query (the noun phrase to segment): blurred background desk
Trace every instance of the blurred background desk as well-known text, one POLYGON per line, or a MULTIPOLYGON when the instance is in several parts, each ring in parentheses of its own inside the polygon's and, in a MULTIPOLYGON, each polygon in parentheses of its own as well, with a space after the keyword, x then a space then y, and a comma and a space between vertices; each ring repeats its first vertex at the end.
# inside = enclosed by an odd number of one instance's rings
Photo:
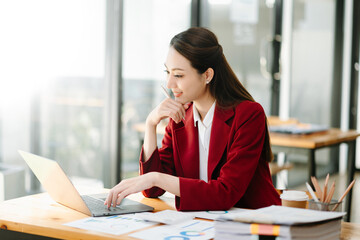
MULTIPOLYGON (((277 153, 284 152, 285 154, 296 153, 304 154, 308 156, 308 182, 311 183, 310 176, 316 176, 316 166, 315 151, 322 148, 338 146, 342 143, 348 144, 348 165, 347 178, 348 185, 353 180, 355 171, 356 141, 357 138, 360 134, 354 130, 342 131, 339 129, 330 129, 326 131, 309 134, 286 134, 270 132, 270 139, 273 153, 277 153)), ((348 222, 350 220, 352 189, 346 197, 346 204, 345 208, 348 213, 345 218, 348 222)))

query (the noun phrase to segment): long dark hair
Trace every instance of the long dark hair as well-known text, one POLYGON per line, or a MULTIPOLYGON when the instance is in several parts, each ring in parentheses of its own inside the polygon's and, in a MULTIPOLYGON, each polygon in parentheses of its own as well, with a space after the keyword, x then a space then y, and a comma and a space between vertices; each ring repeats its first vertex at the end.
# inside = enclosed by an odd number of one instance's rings
MULTIPOLYGON (((254 99, 241 83, 228 63, 223 53, 222 47, 218 42, 216 35, 208 29, 199 27, 193 27, 176 35, 171 40, 170 45, 183 56, 190 61, 191 65, 201 74, 205 72, 208 68, 212 68, 214 71, 214 75, 208 86, 211 94, 216 100, 218 106, 222 108, 231 108, 246 100, 254 102, 254 99)), ((273 159, 273 155, 271 149, 268 129, 267 118, 265 122, 266 126, 264 148, 267 161, 269 162, 273 159)))

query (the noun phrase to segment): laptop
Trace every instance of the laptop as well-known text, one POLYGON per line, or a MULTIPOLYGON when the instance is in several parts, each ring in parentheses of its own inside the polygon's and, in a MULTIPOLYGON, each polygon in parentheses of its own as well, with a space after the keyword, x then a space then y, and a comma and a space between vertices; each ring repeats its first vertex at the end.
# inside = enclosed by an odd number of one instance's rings
POLYGON ((65 173, 57 162, 43 157, 19 150, 19 152, 32 171, 41 183, 44 188, 55 201, 65 206, 90 216, 94 217, 115 215, 140 212, 153 211, 153 207, 131 200, 126 198, 122 200, 121 204, 116 207, 110 207, 110 210, 104 204, 107 194, 107 193, 91 195, 80 195, 79 193, 65 173))

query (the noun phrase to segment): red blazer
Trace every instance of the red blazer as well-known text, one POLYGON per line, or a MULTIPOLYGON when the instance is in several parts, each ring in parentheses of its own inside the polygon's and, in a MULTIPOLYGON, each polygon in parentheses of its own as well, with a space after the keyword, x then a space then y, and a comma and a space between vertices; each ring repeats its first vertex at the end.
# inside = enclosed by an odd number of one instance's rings
MULTIPOLYGON (((272 183, 268 164, 265 160, 264 142, 265 134, 265 114, 261 105, 255 102, 243 101, 234 108, 223 110, 216 105, 213 120, 210 141, 208 163, 208 183, 199 179, 199 153, 198 130, 194 125, 192 104, 187 111, 185 119, 178 124, 171 120, 166 128, 166 132, 162 141, 162 147, 155 150, 148 161, 143 162, 143 151, 140 156, 140 174, 155 171, 170 174, 179 177, 180 189, 180 197, 176 197, 176 209, 181 210, 226 210, 232 207, 238 207, 254 209, 272 205, 280 205, 281 201, 277 192, 272 183)), ((165 192, 161 189, 155 187, 142 192, 147 197, 157 197, 165 192)))

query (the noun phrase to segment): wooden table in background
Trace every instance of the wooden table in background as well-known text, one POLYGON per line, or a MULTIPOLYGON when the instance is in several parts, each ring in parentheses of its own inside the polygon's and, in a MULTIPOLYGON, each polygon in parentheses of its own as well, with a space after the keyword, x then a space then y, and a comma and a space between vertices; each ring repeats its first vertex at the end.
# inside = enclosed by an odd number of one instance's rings
MULTIPOLYGON (((296 153, 304 154, 308 156, 308 182, 311 183, 310 176, 316 176, 316 166, 315 151, 321 148, 338 146, 343 143, 348 144, 348 172, 347 178, 348 185, 353 180, 355 171, 356 149, 356 139, 360 134, 356 130, 342 131, 339 129, 330 129, 326 131, 309 134, 287 134, 270 132, 270 140, 273 152, 278 153, 283 152, 287 154, 296 153)), ((352 189, 346 197, 346 205, 345 207, 347 214, 345 218, 348 222, 350 220, 352 193, 352 189)))

